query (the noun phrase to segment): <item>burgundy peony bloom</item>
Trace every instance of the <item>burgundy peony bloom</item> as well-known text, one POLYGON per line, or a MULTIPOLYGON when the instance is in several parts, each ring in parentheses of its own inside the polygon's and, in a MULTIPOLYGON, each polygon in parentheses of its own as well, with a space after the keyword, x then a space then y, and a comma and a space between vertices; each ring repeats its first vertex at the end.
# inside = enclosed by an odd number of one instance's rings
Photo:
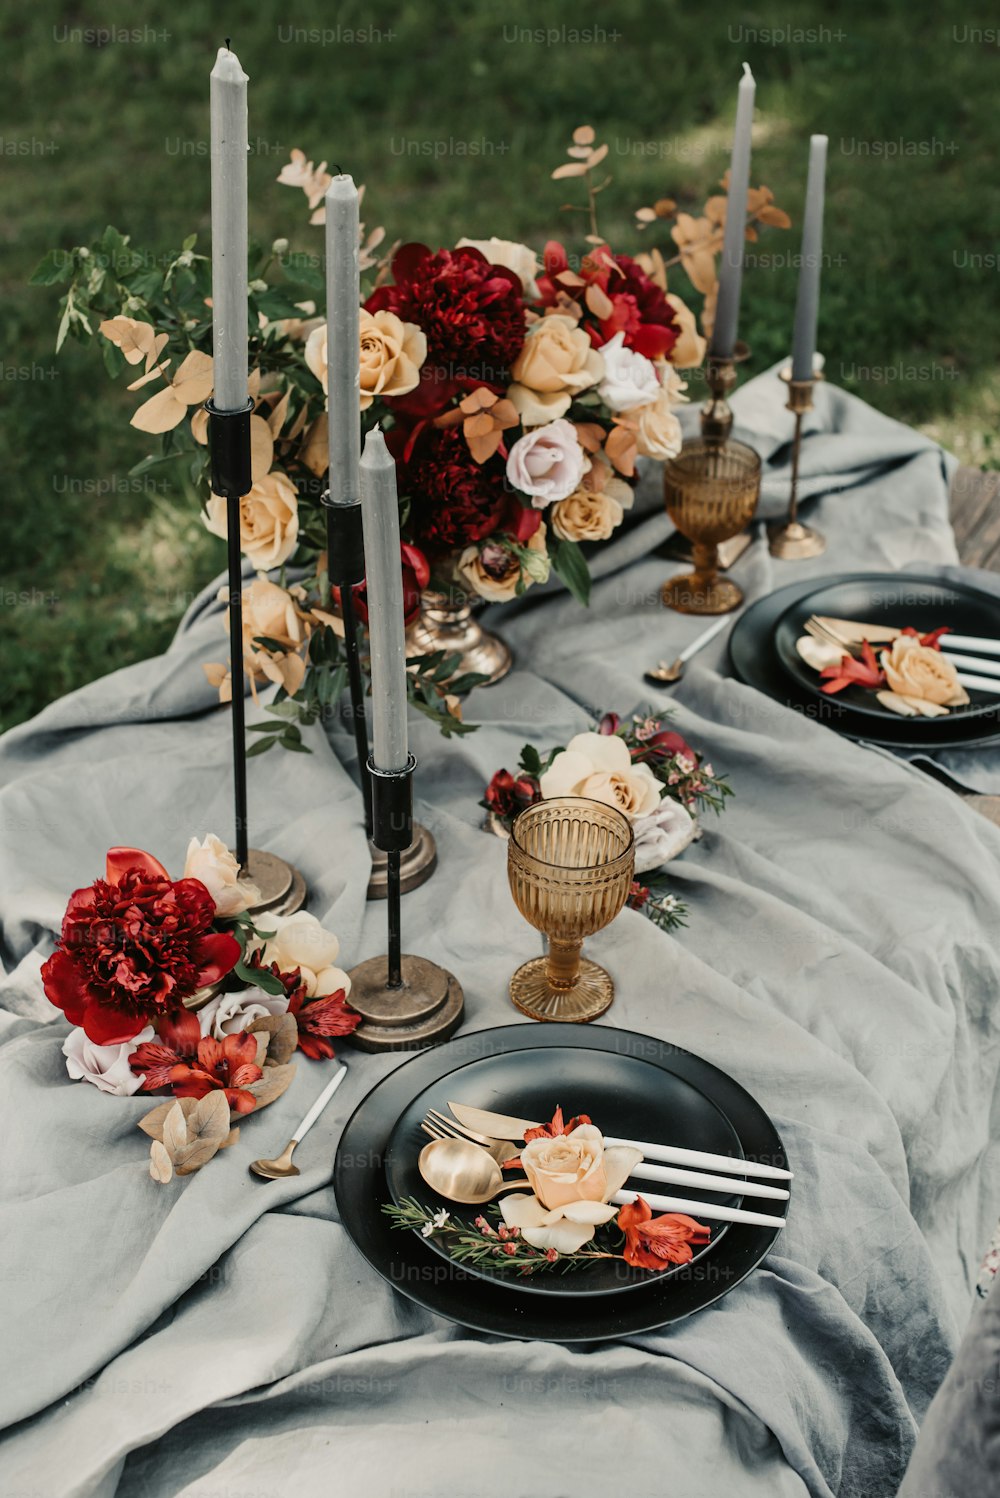
POLYGON ((226 1036, 220 1041, 210 1037, 201 1037, 199 1021, 193 1012, 183 1011, 174 1018, 161 1021, 158 1041, 140 1044, 130 1058, 130 1066, 136 1074, 145 1074, 142 1090, 151 1091, 170 1086, 175 1096, 199 1098, 216 1089, 225 1090, 230 1109, 242 1114, 254 1111, 256 1100, 248 1088, 263 1075, 255 1060, 257 1047, 255 1037, 245 1032, 226 1036))
POLYGON ((506 770, 501 768, 492 778, 486 790, 484 800, 490 811, 500 818, 509 818, 542 798, 537 780, 533 776, 523 775, 516 777, 506 770))
POLYGON ((407 395, 391 398, 390 404, 396 409, 424 418, 443 409, 458 391, 485 385, 499 393, 506 389, 509 369, 524 343, 525 331, 522 282, 512 271, 490 264, 481 252, 471 247, 433 252, 423 244, 409 243, 397 250, 392 266, 394 284, 378 287, 364 304, 368 311, 389 310, 420 327, 427 337, 427 357, 421 372, 421 385, 407 395))
MULTIPOLYGON (((430 581, 430 568, 426 558, 418 547, 401 541, 401 554, 403 587, 404 623, 408 625, 419 615, 421 596, 430 581)), ((367 583, 363 582, 353 588, 353 597, 357 616, 367 625, 369 617, 367 595, 367 583)), ((339 607, 340 601, 340 588, 333 588, 333 596, 339 607)))
POLYGON ((442 430, 425 429, 401 475, 402 489, 410 500, 410 527, 419 546, 433 556, 462 549, 497 530, 510 509, 503 461, 494 458, 482 465, 475 464, 459 427, 442 430))
POLYGON ((146 1024, 176 1012, 185 998, 202 986, 219 981, 233 968, 241 953, 235 936, 211 930, 216 902, 203 883, 190 877, 173 882, 161 864, 147 853, 131 848, 112 848, 107 855, 106 877, 70 896, 57 948, 41 969, 45 993, 73 1025, 82 1026, 89 1038, 101 1045, 119 1044, 133 1038, 146 1024))

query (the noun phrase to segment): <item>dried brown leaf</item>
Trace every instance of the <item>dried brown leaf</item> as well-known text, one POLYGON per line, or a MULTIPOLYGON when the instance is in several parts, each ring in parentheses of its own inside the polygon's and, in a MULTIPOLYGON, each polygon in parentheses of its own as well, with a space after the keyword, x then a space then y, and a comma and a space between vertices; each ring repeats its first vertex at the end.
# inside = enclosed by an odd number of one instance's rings
POLYGON ((179 1105, 183 1114, 186 1119, 197 1103, 197 1099, 191 1098, 182 1098, 175 1100, 168 1100, 159 1104, 139 1121, 138 1127, 150 1137, 162 1142, 164 1121, 173 1108, 179 1105))
POLYGON ((590 311, 600 320, 608 319, 614 311, 614 306, 609 297, 596 283, 592 283, 587 289, 585 296, 586 303, 590 311))
POLYGON ((219 1147, 220 1150, 228 1148, 235 1144, 238 1140, 240 1136, 240 1129, 238 1126, 231 1128, 227 1138, 223 1140, 219 1147))
POLYGON ((576 145, 568 148, 567 154, 572 158, 577 159, 587 159, 591 154, 591 147, 588 145, 576 145))
POLYGON ((267 1068, 263 1076, 243 1090, 249 1091, 254 1096, 257 1109, 265 1107, 281 1096, 290 1084, 296 1072, 295 1063, 267 1068))
POLYGON ((188 1139, 188 1125, 183 1111, 178 1102, 169 1109, 164 1120, 162 1134, 162 1142, 172 1158, 176 1158, 177 1152, 184 1147, 188 1139))
POLYGON ((609 145, 605 143, 594 150, 590 155, 586 163, 587 169, 592 169, 605 159, 609 151, 609 145))
POLYGON ((268 1065, 283 1065, 290 1060, 297 1046, 297 1025, 293 1015, 286 1013, 281 1015, 263 1016, 255 1020, 249 1027, 249 1032, 265 1040, 265 1050, 263 1054, 258 1046, 257 1065, 263 1065, 265 1056, 268 1065))
POLYGON ((653 208, 649 207, 643 207, 636 210, 635 216, 638 223, 641 226, 654 222, 658 216, 653 208))
POLYGON ((677 210, 677 204, 675 200, 669 197, 664 197, 659 199, 654 203, 653 208, 656 217, 661 218, 672 217, 677 210))
POLYGON ((788 214, 773 205, 766 205, 757 211, 758 222, 777 228, 787 229, 791 227, 791 220, 788 214))
POLYGON ((159 1140, 155 1139, 151 1142, 149 1173, 152 1179, 161 1184, 169 1183, 173 1176, 173 1165, 169 1154, 164 1144, 159 1140))
POLYGON ((554 170, 551 174, 552 180, 559 180, 572 177, 579 177, 585 174, 587 168, 585 164, 581 162, 567 162, 554 170))
POLYGON ((593 127, 589 125, 582 125, 573 130, 573 140, 575 144, 588 146, 592 144, 595 138, 595 131, 593 127))

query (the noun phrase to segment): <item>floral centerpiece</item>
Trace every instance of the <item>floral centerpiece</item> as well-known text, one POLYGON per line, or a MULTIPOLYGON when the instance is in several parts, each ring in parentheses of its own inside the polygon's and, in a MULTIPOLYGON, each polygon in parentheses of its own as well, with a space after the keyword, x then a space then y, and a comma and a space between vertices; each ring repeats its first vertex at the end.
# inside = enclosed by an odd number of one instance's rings
MULTIPOLYGON (((700 364, 711 322, 726 197, 710 197, 703 219, 692 219, 666 198, 639 214, 638 223, 672 220, 676 254, 666 259, 658 247, 634 257, 613 248, 597 228, 596 203, 611 178, 597 179, 609 149, 582 125, 554 179, 579 179, 587 199, 566 209, 587 214, 589 233, 573 246, 551 239, 541 253, 505 239, 463 239, 443 249, 412 241, 383 251, 384 229, 361 230, 360 412, 365 428, 381 423, 397 463, 404 544, 401 559, 412 632, 410 698, 447 733, 462 732, 458 695, 491 671, 468 674, 476 629, 443 629, 442 604, 510 600, 555 572, 582 603, 589 597, 588 550, 611 539, 631 507, 638 458, 665 459, 681 444, 676 409, 685 396, 680 371, 700 364), (676 265, 705 300, 701 324, 666 279, 676 265)), ((335 709, 346 681, 341 621, 328 574, 321 497, 327 478, 326 337, 322 265, 281 238, 251 256, 249 289, 252 488, 241 504, 240 546, 259 576, 244 592, 244 641, 230 642, 254 688, 274 687, 254 753, 275 744, 305 750, 301 728, 335 709)), ((110 375, 130 374, 129 389, 143 395, 130 423, 159 444, 132 472, 170 463, 201 500, 206 527, 225 536, 226 502, 211 493, 205 403, 213 389, 210 263, 191 235, 176 253, 152 257, 112 227, 90 245, 48 253, 32 282, 63 287, 57 349, 67 336, 98 339, 110 375)), ((329 173, 296 149, 277 180, 306 194, 312 225, 322 224, 329 173)), ((766 187, 750 194, 748 226, 787 223, 766 187)), ((230 667, 212 660, 205 669, 224 700, 231 692, 230 667)))
POLYGON ((308 913, 260 916, 260 928, 246 914, 258 891, 240 876, 236 860, 217 837, 190 840, 183 876, 175 881, 155 857, 136 848, 115 847, 107 854, 105 876, 71 895, 55 950, 42 967, 43 991, 73 1026, 63 1045, 69 1075, 120 1097, 142 1092, 171 1094, 138 1124, 152 1139, 150 1173, 161 1183, 196 1170, 238 1137, 237 1121, 280 1097, 295 1076, 294 1053, 318 1060, 334 1057, 333 1038, 350 1035, 362 1018, 347 1002, 351 979, 337 964, 339 940, 308 913))
POLYGON ((493 775, 480 804, 487 810, 489 830, 505 836, 518 812, 537 801, 560 796, 580 796, 618 808, 632 822, 635 848, 635 878, 627 901, 630 908, 640 910, 667 932, 686 924, 687 908, 671 890, 663 868, 700 835, 699 816, 704 809, 720 813, 732 791, 727 779, 662 718, 646 712, 624 720, 611 711, 598 720, 596 730, 575 735, 566 746, 553 748, 542 754, 534 745, 523 746, 516 774, 502 768, 493 775))

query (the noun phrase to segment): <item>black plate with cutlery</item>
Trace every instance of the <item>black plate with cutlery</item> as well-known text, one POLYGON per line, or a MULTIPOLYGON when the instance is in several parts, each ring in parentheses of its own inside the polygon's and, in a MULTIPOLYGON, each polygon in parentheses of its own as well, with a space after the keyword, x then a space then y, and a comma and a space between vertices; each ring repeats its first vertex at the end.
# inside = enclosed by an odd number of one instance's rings
MULTIPOLYGON (((385 1163, 387 1186, 397 1205, 409 1197, 448 1209, 452 1218, 471 1224, 486 1208, 459 1205, 437 1196, 421 1178, 417 1161, 428 1140, 420 1125, 430 1107, 449 1117, 448 1101, 489 1108, 494 1105, 523 1117, 547 1121, 559 1105, 566 1120, 583 1112, 608 1136, 650 1141, 739 1157, 742 1153, 738 1135, 718 1105, 690 1081, 640 1056, 607 1054, 565 1045, 555 1058, 548 1046, 480 1059, 434 1082, 415 1097, 393 1128, 385 1163)), ((610 1258, 563 1273, 541 1272, 529 1277, 516 1276, 500 1267, 466 1265, 467 1272, 525 1293, 573 1296, 631 1291, 649 1284, 649 1274, 610 1258)), ((721 1194, 633 1178, 629 1188, 737 1207, 742 1204, 739 1194, 721 1194)), ((713 1250, 730 1225, 706 1220, 713 1233, 709 1243, 694 1249, 693 1263, 713 1250)), ((781 1217, 785 1202, 746 1201, 742 1205, 781 1217)), ((430 1237, 426 1245, 451 1263, 444 1245, 430 1237)), ((524 1171, 516 1168, 505 1173, 509 1179, 524 1178, 524 1171)), ((675 1274, 682 1265, 663 1272, 675 1274)))
MULTIPOLYGON (((484 1332, 501 1336, 568 1342, 599 1341, 656 1329, 708 1306, 735 1288, 762 1261, 781 1229, 743 1224, 730 1224, 710 1254, 668 1276, 653 1274, 630 1294, 538 1295, 518 1284, 499 1286, 443 1259, 415 1232, 393 1228, 382 1208, 391 1198, 384 1168, 398 1121, 414 1102, 433 1088, 438 1099, 473 1102, 479 1107, 508 1112, 515 1096, 527 1101, 521 1082, 543 1053, 548 1077, 531 1081, 536 1096, 590 1111, 572 1072, 563 1070, 563 1054, 579 1067, 588 1066, 584 1081, 598 1074, 602 1063, 615 1067, 618 1058, 639 1059, 651 1070, 641 1072, 645 1084, 670 1088, 672 1078, 688 1084, 729 1124, 746 1159, 788 1168, 781 1140, 764 1110, 735 1080, 699 1057, 651 1037, 603 1026, 513 1024, 456 1038, 401 1065, 368 1094, 345 1127, 336 1156, 334 1182, 342 1223, 363 1256, 392 1288, 432 1313, 484 1332), (464 1071, 492 1058, 505 1058, 504 1095, 460 1092, 464 1071)), ((637 1098, 634 1116, 650 1118, 637 1098)), ((656 1184, 659 1192, 677 1189, 656 1184)))
MULTIPOLYGON (((893 628, 915 627, 924 635, 944 625, 959 634, 1000 638, 1000 604, 976 589, 902 574, 868 576, 826 583, 796 599, 779 619, 774 636, 775 648, 787 674, 814 696, 824 696, 820 675, 799 656, 795 643, 805 632, 806 621, 814 615, 857 621, 893 628)), ((855 712, 877 720, 899 722, 899 715, 879 703, 874 692, 852 685, 836 695, 855 712)), ((949 720, 996 715, 1000 706, 1000 676, 995 694, 969 687, 970 703, 949 710, 949 720)), ((984 657, 989 666, 1000 665, 1000 657, 984 657)), ((939 722, 943 719, 923 719, 922 723, 939 722)))
MULTIPOLYGON (((1000 698, 995 712, 983 714, 950 714, 944 718, 907 719, 887 713, 879 718, 857 712, 849 703, 819 692, 814 683, 809 690, 795 679, 779 656, 775 638, 779 624, 789 610, 820 590, 816 579, 798 581, 772 593, 752 604, 736 622, 729 638, 730 665, 738 679, 796 711, 850 738, 902 749, 920 749, 972 747, 1000 742, 1000 698)), ((906 583, 913 586, 916 599, 922 586, 941 587, 940 580, 914 574, 842 574, 823 581, 823 589, 849 584, 863 584, 875 591, 906 583)), ((971 632, 1000 638, 1000 607, 989 595, 953 582, 946 584, 950 590, 975 594, 979 605, 989 604, 993 611, 990 627, 971 632)), ((877 606, 869 615, 869 622, 878 623, 877 606)))

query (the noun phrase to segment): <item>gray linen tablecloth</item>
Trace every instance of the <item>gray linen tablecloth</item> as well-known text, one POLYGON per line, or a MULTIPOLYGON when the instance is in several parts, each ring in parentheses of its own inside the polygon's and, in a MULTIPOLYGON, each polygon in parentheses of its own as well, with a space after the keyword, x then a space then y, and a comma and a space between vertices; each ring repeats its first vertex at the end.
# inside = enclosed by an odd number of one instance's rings
MULTIPOLYGON (((731 776, 736 800, 673 867, 691 925, 673 940, 630 911, 590 945, 618 983, 608 1023, 662 1037, 707 1057, 744 1083, 776 1119, 797 1175, 790 1223, 761 1268, 717 1306, 665 1332, 589 1347, 506 1342, 470 1334, 411 1306, 368 1269, 341 1227, 330 1182, 335 1144, 349 1111, 397 1059, 353 1054, 349 1078, 301 1151, 301 1178, 264 1186, 248 1177, 247 1161, 281 1146, 330 1071, 305 1060, 291 1090, 203 1172, 165 1189, 151 1182, 138 1120, 150 1105, 68 1081, 60 1048, 67 1025, 43 997, 38 974, 70 891, 99 875, 109 843, 138 844, 178 871, 191 833, 230 832, 229 723, 199 671, 225 640, 212 585, 191 609, 168 652, 60 700, 0 744, 0 912, 3 923, 0 1101, 3 1147, 4 1492, 26 1498, 372 1494, 376 1498, 438 1498, 445 1493, 547 1498, 658 1483, 678 1498, 895 1494, 921 1420, 967 1321, 978 1259, 1000 1206, 997 1120, 1000 832, 941 784, 889 753, 857 747, 720 674, 721 642, 676 692, 676 726, 731 776)), ((405 945, 453 969, 466 989, 468 1030, 515 1021, 505 988, 513 967, 540 946, 508 897, 503 844, 481 831, 483 783, 529 739, 544 748, 586 727, 588 709, 633 710, 651 699, 641 671, 695 637, 700 623, 663 613, 656 592, 670 565, 649 554, 667 532, 650 477, 634 526, 602 552, 590 611, 551 588, 496 616, 518 657, 515 674, 467 703, 478 733, 448 745, 423 719, 412 723, 419 814, 438 838, 440 870, 404 902, 405 945)), ((849 567, 918 568, 955 562, 945 500, 949 463, 931 443, 825 386, 805 450, 807 485, 830 549, 816 564, 775 564, 759 544, 735 573, 753 597, 798 576, 849 567)), ((249 762, 252 841, 290 857, 307 875, 311 909, 341 935, 346 966, 384 949, 384 907, 365 905, 367 861, 350 735, 310 731, 311 757, 270 754, 249 762)), ((773 375, 742 392, 739 418, 772 463, 763 512, 777 513, 786 499, 789 416, 773 375)), ((986 757, 951 769, 984 786, 998 765, 986 757)))

